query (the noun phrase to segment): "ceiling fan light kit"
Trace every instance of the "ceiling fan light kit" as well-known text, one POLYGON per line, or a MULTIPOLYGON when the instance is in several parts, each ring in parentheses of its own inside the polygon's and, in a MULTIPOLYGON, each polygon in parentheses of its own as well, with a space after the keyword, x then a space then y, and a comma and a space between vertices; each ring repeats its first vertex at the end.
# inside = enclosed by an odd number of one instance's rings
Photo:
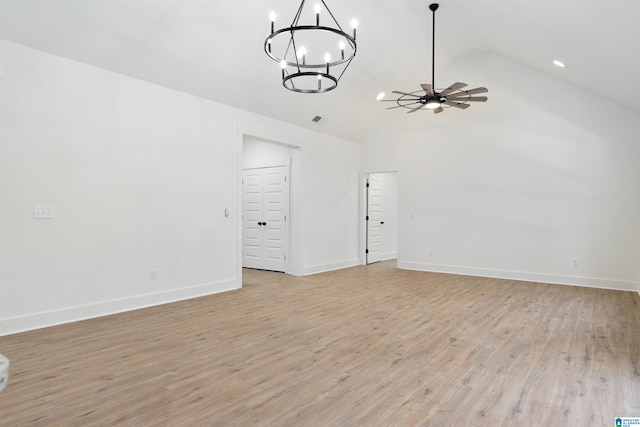
POLYGON ((438 2, 429 5, 432 15, 432 80, 430 84, 424 83, 420 85, 422 89, 413 92, 393 91, 391 92, 401 96, 396 99, 379 99, 383 102, 394 102, 398 104, 386 109, 403 108, 409 109, 408 113, 412 113, 424 109, 433 110, 435 114, 442 112, 444 108, 453 107, 461 109, 466 109, 471 105, 467 102, 487 102, 487 96, 471 96, 476 94, 489 92, 486 87, 480 87, 472 89, 462 90, 468 85, 459 81, 451 85, 444 90, 438 91, 435 86, 435 13, 439 6, 438 2))
POLYGON ((302 93, 322 93, 330 91, 336 88, 340 79, 355 56, 357 48, 356 37, 357 20, 351 20, 352 34, 345 33, 324 0, 314 4, 313 13, 305 7, 306 0, 302 0, 291 26, 276 30, 275 25, 276 15, 274 11, 270 13, 271 31, 264 43, 264 50, 269 57, 280 64, 282 76, 282 83, 285 88, 292 91, 302 93))

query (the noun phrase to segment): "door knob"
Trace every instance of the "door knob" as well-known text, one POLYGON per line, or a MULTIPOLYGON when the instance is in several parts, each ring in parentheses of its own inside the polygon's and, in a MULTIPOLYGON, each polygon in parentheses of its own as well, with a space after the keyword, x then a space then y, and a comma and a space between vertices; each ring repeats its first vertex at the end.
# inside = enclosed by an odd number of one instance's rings
POLYGON ((380 224, 383 225, 384 223, 384 221, 381 221, 380 224))
POLYGON ((261 226, 264 224, 262 222, 258 222, 258 225, 261 226))

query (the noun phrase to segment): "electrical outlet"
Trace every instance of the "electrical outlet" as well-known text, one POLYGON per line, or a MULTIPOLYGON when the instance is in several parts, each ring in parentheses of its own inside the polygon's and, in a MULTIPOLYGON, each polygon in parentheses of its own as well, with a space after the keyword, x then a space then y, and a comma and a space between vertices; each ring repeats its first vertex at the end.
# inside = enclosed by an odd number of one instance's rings
POLYGON ((578 268, 580 267, 580 263, 579 259, 575 258, 572 261, 572 265, 574 268, 578 268))
POLYGON ((150 273, 149 276, 150 280, 157 280, 157 270, 153 269, 149 271, 151 272, 150 273))

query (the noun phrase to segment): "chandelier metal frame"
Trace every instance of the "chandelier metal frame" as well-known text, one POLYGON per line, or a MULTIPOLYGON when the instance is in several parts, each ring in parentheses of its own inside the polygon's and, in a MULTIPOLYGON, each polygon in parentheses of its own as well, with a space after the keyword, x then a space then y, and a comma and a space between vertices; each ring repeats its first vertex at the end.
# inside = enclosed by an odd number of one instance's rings
POLYGON ((264 46, 265 52, 270 58, 279 63, 282 69, 282 83, 285 88, 292 91, 302 93, 322 93, 330 91, 336 88, 339 81, 355 56, 357 51, 356 34, 357 21, 352 20, 353 36, 344 31, 326 4, 324 0, 320 1, 336 26, 320 25, 320 7, 318 2, 315 6, 315 25, 301 24, 300 22, 305 4, 305 0, 302 1, 290 26, 275 31, 275 16, 272 11, 271 20, 271 34, 265 39, 264 46), (296 41, 296 33, 303 34, 313 31, 318 31, 325 35, 335 34, 342 42, 335 48, 340 50, 337 60, 331 61, 329 53, 326 54, 323 62, 316 61, 307 63, 305 53, 300 52, 302 48, 296 41), (276 38, 287 38, 286 47, 280 56, 273 52, 272 45, 276 38), (315 77, 317 81, 317 87, 312 87, 308 84, 304 86, 304 81, 315 77), (322 85, 327 80, 329 84, 322 85))

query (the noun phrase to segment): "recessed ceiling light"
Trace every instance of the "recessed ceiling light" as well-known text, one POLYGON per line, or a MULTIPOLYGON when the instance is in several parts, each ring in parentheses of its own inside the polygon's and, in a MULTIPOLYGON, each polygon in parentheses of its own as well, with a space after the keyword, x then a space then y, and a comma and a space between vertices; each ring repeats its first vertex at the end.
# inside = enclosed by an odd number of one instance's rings
POLYGON ((558 60, 554 60, 553 62, 554 66, 555 64, 557 67, 564 68, 567 66, 564 63, 558 60))
POLYGON ((381 92, 377 95, 376 100, 380 101, 381 100, 385 97, 385 92, 381 92))

